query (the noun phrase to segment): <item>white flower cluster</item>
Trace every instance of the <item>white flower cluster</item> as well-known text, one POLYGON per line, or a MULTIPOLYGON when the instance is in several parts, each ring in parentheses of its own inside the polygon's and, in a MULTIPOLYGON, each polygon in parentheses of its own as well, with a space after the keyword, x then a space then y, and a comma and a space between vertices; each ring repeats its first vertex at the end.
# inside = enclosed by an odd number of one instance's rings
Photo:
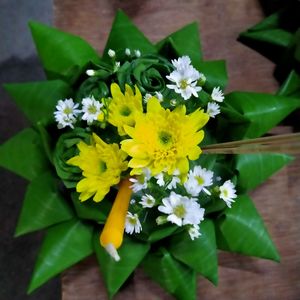
POLYGON ((187 56, 182 56, 176 60, 172 60, 172 63, 175 68, 175 70, 170 73, 166 78, 174 83, 166 85, 168 89, 173 89, 174 91, 182 96, 184 100, 188 100, 192 95, 198 97, 197 93, 203 89, 199 86, 197 86, 198 80, 203 78, 204 75, 200 73, 191 65, 191 59, 187 56))
POLYGON ((209 102, 207 106, 207 111, 206 111, 209 116, 213 118, 220 113, 220 105, 217 103, 215 102, 223 102, 224 98, 224 95, 220 87, 214 87, 210 97, 212 101, 209 102))
MULTIPOLYGON (((198 202, 198 198, 202 192, 211 197, 217 197, 224 201, 226 205, 230 208, 234 200, 237 196, 234 184, 229 180, 225 181, 222 185, 214 185, 213 179, 215 174, 210 170, 205 169, 200 166, 196 166, 188 172, 187 180, 182 184, 179 171, 175 170, 173 174, 169 175, 163 172, 153 177, 152 178, 149 169, 144 169, 142 174, 135 178, 130 179, 132 183, 131 187, 134 193, 144 192, 141 199, 137 204, 135 200, 130 203, 139 205, 144 209, 148 209, 157 206, 158 211, 166 215, 159 216, 156 221, 158 225, 170 222, 179 226, 186 226, 191 239, 193 240, 201 235, 200 230, 200 224, 204 219, 204 215, 205 209, 201 207, 198 202), (151 178, 156 179, 150 184, 155 184, 161 188, 170 191, 169 195, 160 200, 156 200, 147 190, 149 187, 151 178), (182 195, 174 191, 179 187, 185 190, 182 195)), ((142 226, 137 214, 133 214, 129 211, 126 219, 125 232, 131 234, 138 233, 142 230, 142 226)), ((217 176, 216 181, 221 180, 217 176)))
POLYGON ((67 127, 74 128, 74 125, 78 119, 79 114, 82 114, 81 119, 85 121, 90 125, 94 121, 98 120, 100 115, 103 114, 102 108, 104 104, 98 101, 92 96, 83 98, 81 103, 82 105, 82 109, 78 109, 80 104, 76 103, 71 99, 59 100, 56 106, 56 111, 54 112, 54 116, 57 123, 58 128, 61 129, 67 127))

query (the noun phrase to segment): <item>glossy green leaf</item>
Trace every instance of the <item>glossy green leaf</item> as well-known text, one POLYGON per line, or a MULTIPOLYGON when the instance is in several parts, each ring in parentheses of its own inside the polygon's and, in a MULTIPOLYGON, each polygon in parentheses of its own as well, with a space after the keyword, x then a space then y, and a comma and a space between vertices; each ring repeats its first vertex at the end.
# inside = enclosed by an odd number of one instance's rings
POLYGON ((80 261, 86 257, 92 254, 93 250, 92 243, 93 227, 78 220, 71 220, 54 226, 49 228, 46 235, 41 248, 39 252, 28 291, 30 293, 56 275, 80 261))
POLYGON ((201 223, 200 228, 201 235, 199 238, 192 240, 189 235, 186 231, 179 234, 173 236, 170 243, 169 251, 175 258, 201 274, 215 284, 217 284, 218 280, 218 262, 214 226, 212 220, 207 219, 201 223))
POLYGON ((110 211, 111 210, 112 202, 106 199, 104 199, 100 202, 95 202, 91 199, 87 201, 81 202, 79 199, 79 194, 75 192, 71 194, 72 201, 77 215, 77 216, 82 219, 94 220, 95 221, 102 224, 105 223, 105 222, 110 211))
POLYGON ((261 153, 259 154, 241 154, 235 156, 235 167, 238 172, 237 181, 237 185, 240 192, 245 192, 254 188, 265 181, 268 178, 287 164, 293 160, 293 157, 285 154, 273 153, 261 153))
POLYGON ((231 138, 237 140, 243 138, 252 138, 259 137, 266 133, 281 121, 294 110, 300 107, 300 99, 280 96, 267 94, 248 92, 233 92, 225 96, 225 104, 229 110, 235 110, 242 117, 246 120, 248 120, 248 126, 238 120, 232 119, 232 115, 229 115, 225 110, 223 115, 231 124, 236 122, 235 126, 229 125, 231 130, 228 133, 231 138))
POLYGON ((178 30, 162 40, 156 44, 156 49, 160 52, 169 44, 173 48, 177 55, 177 57, 187 55, 191 58, 192 64, 199 64, 202 60, 202 56, 201 43, 199 35, 199 31, 197 23, 191 23, 178 30))
POLYGON ((54 115, 55 107, 57 103, 60 99, 64 100, 72 95, 72 92, 69 86, 64 82, 60 80, 54 80, 50 81, 46 81, 26 83, 14 84, 7 84, 4 86, 6 90, 15 101, 19 108, 23 111, 26 116, 34 125, 39 122, 44 125, 47 125, 54 122, 54 115))
POLYGON ((167 237, 173 234, 178 228, 177 226, 168 224, 164 224, 166 225, 156 226, 157 229, 155 229, 151 232, 149 236, 148 241, 152 243, 158 241, 167 237))
POLYGON ((300 75, 294 70, 292 70, 289 75, 284 82, 277 93, 278 95, 283 96, 296 97, 300 98, 300 75))
POLYGON ((125 56, 125 49, 128 48, 132 51, 136 49, 140 50, 142 54, 147 54, 156 53, 156 48, 152 44, 145 36, 132 22, 122 11, 118 11, 114 20, 112 27, 103 55, 103 59, 110 61, 111 60, 108 55, 108 50, 112 49, 116 52, 116 56, 118 60, 122 60, 125 56))
POLYGON ((90 62, 98 63, 100 59, 95 50, 85 41, 79 37, 42 24, 37 22, 30 22, 29 24, 31 31, 37 50, 45 71, 47 75, 48 79, 63 79, 71 84, 75 82, 90 62))
POLYGON ((17 134, 0 146, 0 166, 1 166, 29 180, 31 180, 49 168, 49 163, 47 158, 44 152, 41 139, 37 132, 32 129, 27 128, 17 134))
POLYGON ((15 235, 17 236, 45 228, 51 225, 59 223, 73 218, 73 213, 69 205, 59 192, 58 186, 59 182, 51 173, 47 172, 47 173, 42 174, 33 180, 29 185, 27 189, 20 216, 18 222, 15 235))
POLYGON ((111 298, 115 295, 124 283, 137 267, 150 249, 150 245, 146 243, 141 243, 133 240, 125 236, 122 246, 118 250, 119 255, 121 259, 117 262, 113 260, 106 251, 99 243, 99 234, 98 232, 94 234, 94 248, 99 264, 100 270, 104 279, 109 296, 111 298))
POLYGON ((223 60, 218 60, 214 61, 203 61, 199 63, 195 64, 195 66, 199 71, 205 75, 206 79, 205 86, 204 84, 204 89, 210 92, 213 88, 218 86, 219 87, 224 90, 227 85, 228 81, 228 78, 226 66, 226 62, 223 60))
POLYGON ((222 216, 216 220, 216 239, 218 248, 227 251, 240 253, 246 255, 259 257, 279 261, 280 259, 278 252, 271 239, 264 224, 251 199, 245 195, 237 197, 231 208, 227 208, 222 216))
POLYGON ((179 300, 192 300, 196 299, 196 273, 190 268, 176 260, 175 260, 167 250, 161 247, 156 253, 151 253, 147 256, 143 262, 143 267, 146 273, 155 281, 160 284, 160 286, 173 295, 179 300))

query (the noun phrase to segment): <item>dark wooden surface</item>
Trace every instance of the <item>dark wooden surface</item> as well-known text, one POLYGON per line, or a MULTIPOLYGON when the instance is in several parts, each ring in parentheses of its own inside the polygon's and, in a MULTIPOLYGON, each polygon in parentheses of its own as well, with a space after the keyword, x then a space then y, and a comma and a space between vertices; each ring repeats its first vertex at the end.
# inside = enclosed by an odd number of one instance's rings
MULTIPOLYGON (((87 0, 75 2, 71 0, 54 0, 54 11, 55 25, 60 28, 79 35, 86 39, 99 51, 103 50, 112 22, 114 14, 118 8, 123 9, 147 36, 151 41, 155 42, 192 21, 197 21, 201 23, 201 29, 202 43, 205 59, 226 59, 228 66, 229 78, 230 82, 227 91, 234 90, 243 90, 274 93, 278 86, 272 75, 274 66, 268 61, 257 53, 237 42, 236 38, 240 32, 262 19, 262 13, 259 1, 249 0, 214 0, 161 1, 155 0, 131 1, 87 0)), ((270 179, 262 186, 252 193, 255 202, 280 252, 282 259, 281 264, 220 252, 219 286, 215 287, 203 278, 199 278, 198 285, 198 299, 258 299, 295 300, 300 298, 300 247, 299 228, 300 206, 300 193, 300 156, 295 161, 270 179)), ((94 257, 92 257, 65 272, 62 277, 62 300, 68 300, 108 300, 94 257)), ((161 299, 173 299, 157 285, 144 275, 142 271, 138 270, 127 287, 118 294, 115 299, 144 299, 148 300, 161 299)))

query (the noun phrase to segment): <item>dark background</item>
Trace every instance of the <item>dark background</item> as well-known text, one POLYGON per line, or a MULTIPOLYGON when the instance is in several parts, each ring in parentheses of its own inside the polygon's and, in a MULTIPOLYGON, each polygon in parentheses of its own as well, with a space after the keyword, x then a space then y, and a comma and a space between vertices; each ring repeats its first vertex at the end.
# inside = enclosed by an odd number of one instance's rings
MULTIPOLYGON (((0 144, 27 126, 27 121, 8 96, 2 87, 3 83, 43 80, 45 77, 37 56, 27 23, 30 20, 36 20, 48 24, 52 24, 53 14, 53 5, 52 0, 0 0, 0 123, 0 144)), ((0 168, 0 269, 0 300, 50 300, 60 299, 60 282, 58 278, 51 281, 28 297, 26 293, 34 263, 42 238, 43 233, 35 233, 17 238, 13 238, 16 223, 24 195, 27 181, 5 170, 0 168)))

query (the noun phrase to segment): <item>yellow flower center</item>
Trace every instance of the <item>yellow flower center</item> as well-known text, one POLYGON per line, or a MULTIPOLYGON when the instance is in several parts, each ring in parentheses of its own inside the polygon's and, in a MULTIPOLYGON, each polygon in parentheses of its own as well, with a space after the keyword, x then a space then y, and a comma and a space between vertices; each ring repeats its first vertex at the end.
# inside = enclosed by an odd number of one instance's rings
POLYGON ((199 185, 203 185, 204 183, 204 179, 200 176, 195 176, 195 178, 197 181, 199 185))
POLYGON ((132 113, 131 109, 127 106, 123 106, 120 110, 120 114, 123 116, 127 117, 132 113))
POLYGON ((90 105, 88 108, 88 112, 91 114, 95 114, 97 111, 96 107, 94 105, 90 105))
POLYGON ((189 85, 185 79, 184 79, 180 81, 180 88, 182 89, 186 89, 188 86, 189 85))
POLYGON ((72 114, 73 113, 73 109, 69 107, 67 107, 63 110, 64 114, 72 114))
POLYGON ((186 212, 186 210, 183 204, 179 204, 181 205, 176 206, 173 211, 176 216, 180 218, 183 218, 185 216, 186 212))

